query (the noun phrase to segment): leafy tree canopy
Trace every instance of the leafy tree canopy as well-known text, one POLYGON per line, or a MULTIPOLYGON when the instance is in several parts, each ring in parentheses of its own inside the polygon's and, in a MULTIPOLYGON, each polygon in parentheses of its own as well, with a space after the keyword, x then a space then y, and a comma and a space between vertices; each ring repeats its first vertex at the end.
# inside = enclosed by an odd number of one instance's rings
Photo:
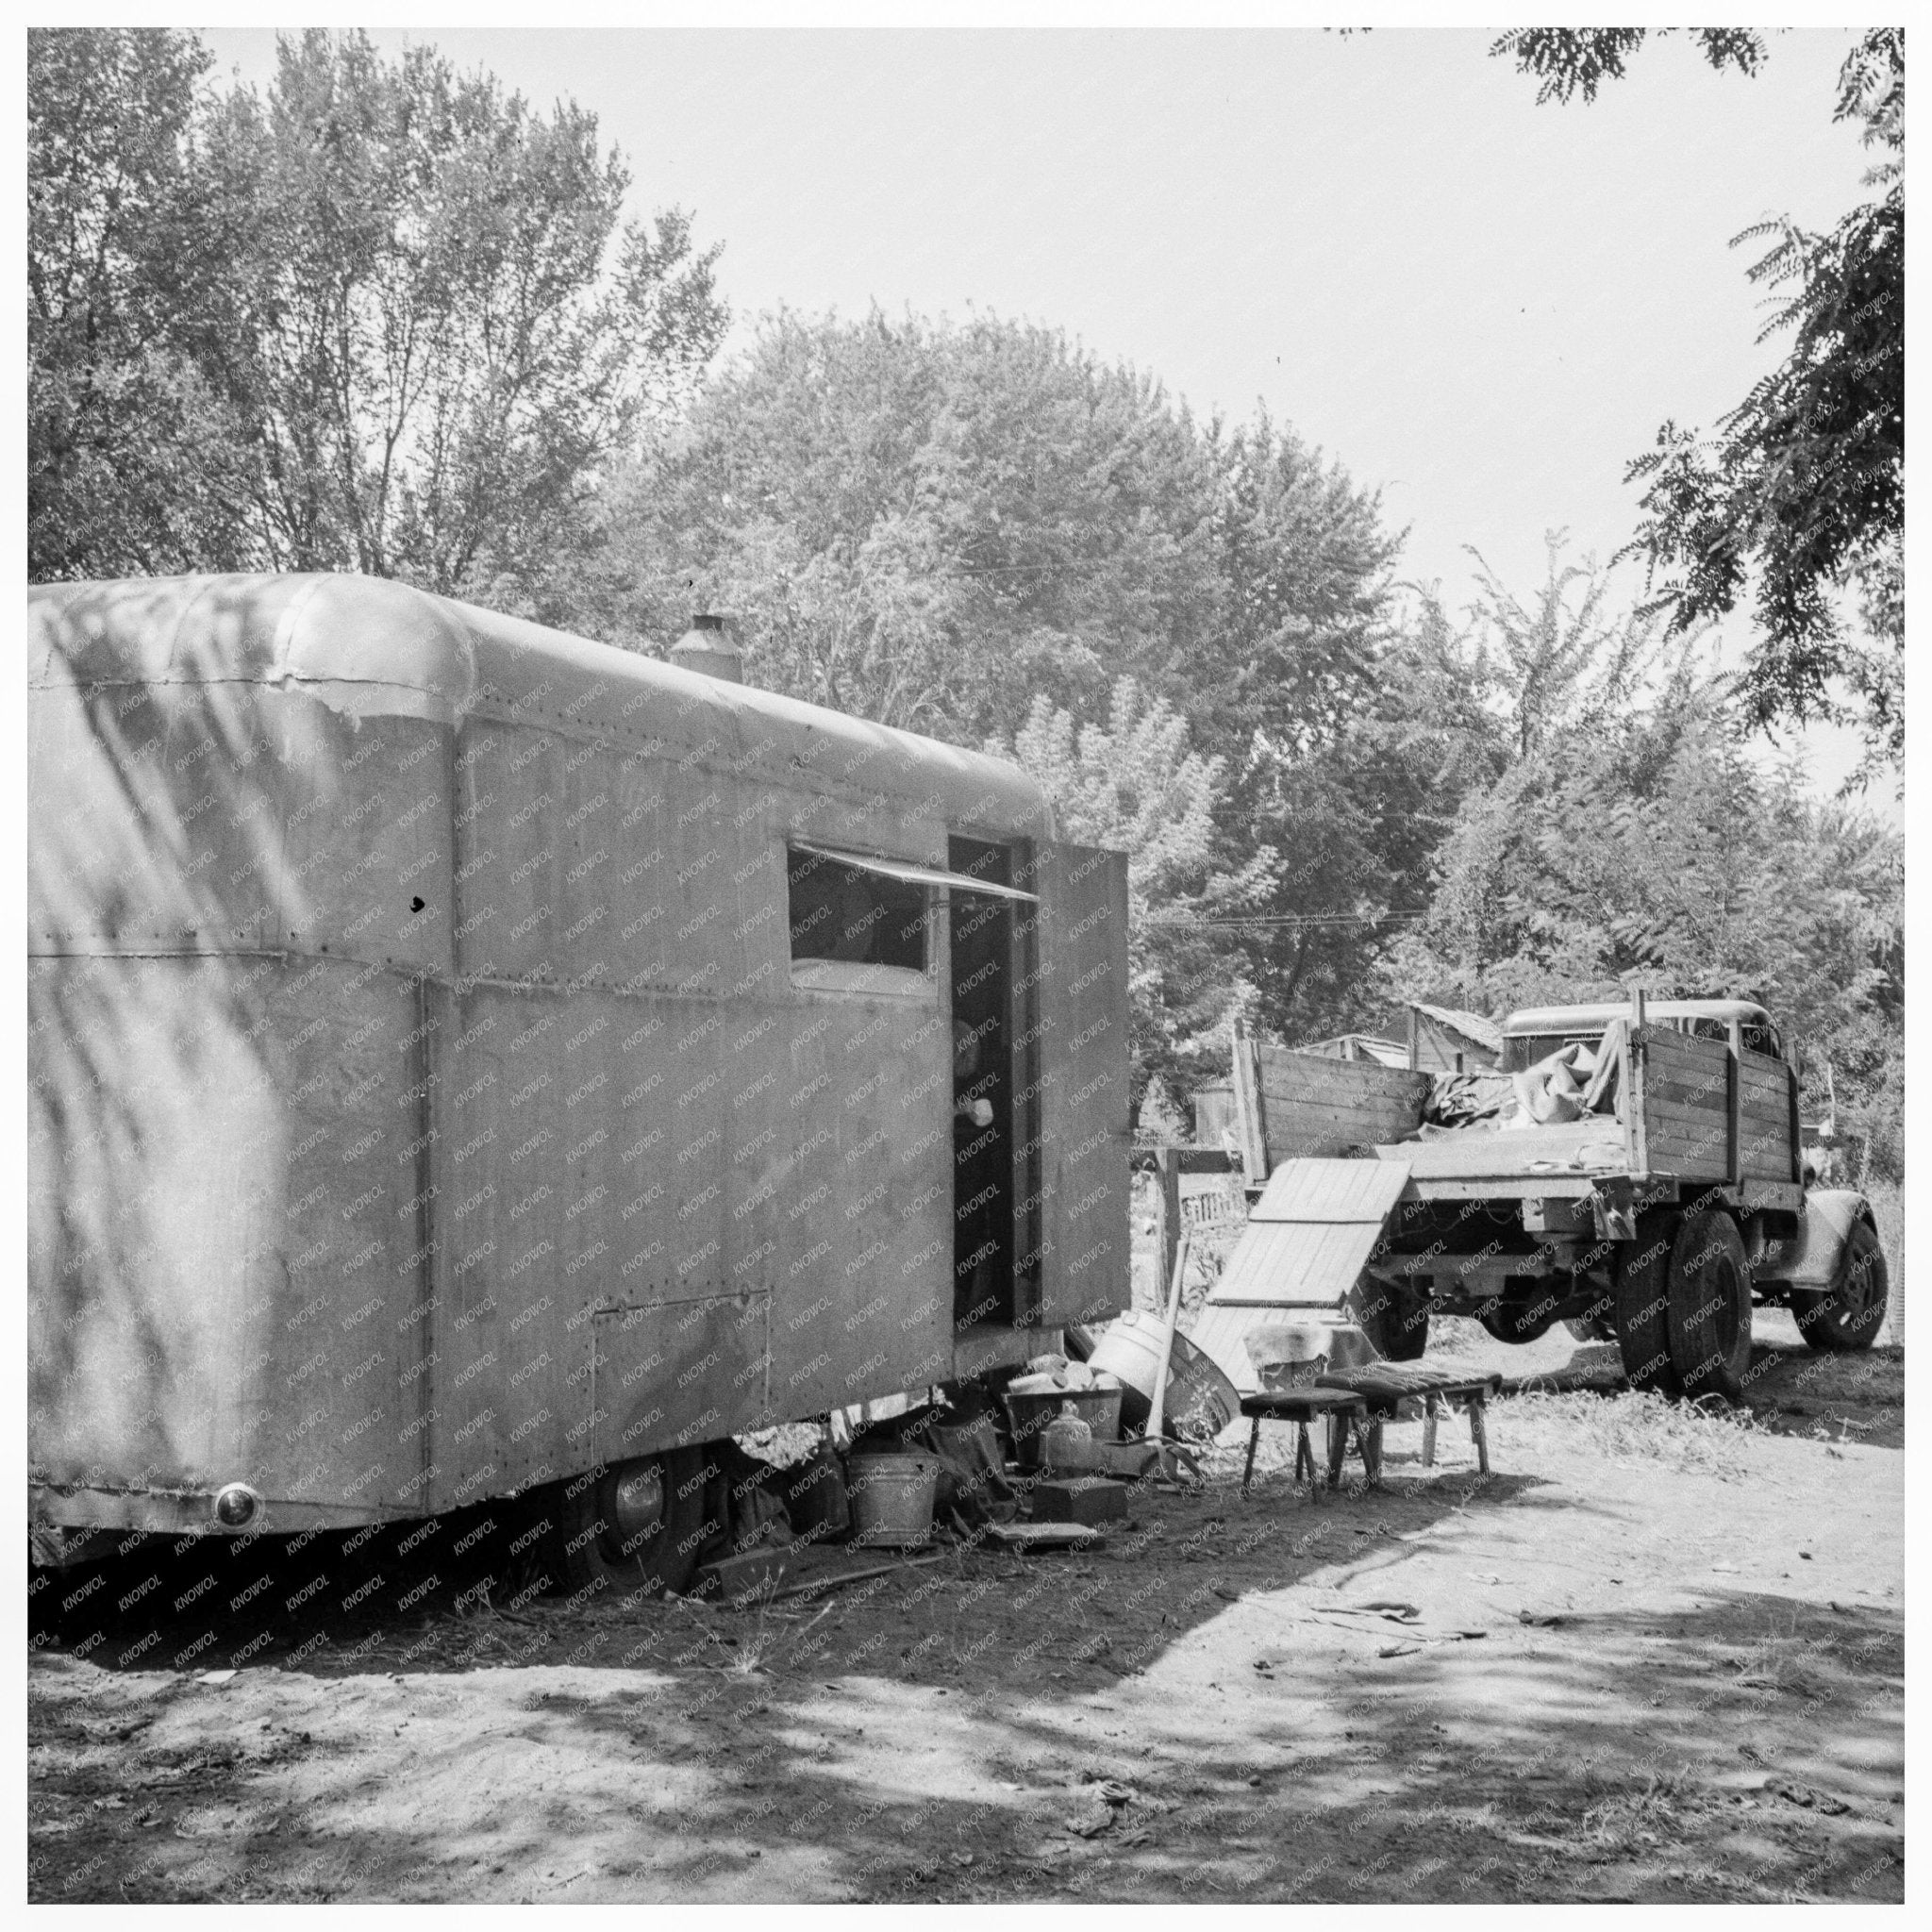
POLYGON ((766 319, 746 357, 714 377, 676 442, 659 449, 612 491, 603 609, 636 636, 673 636, 696 597, 740 616, 753 677, 798 696, 970 742, 1018 730, 1036 693, 1100 708, 1114 676, 1128 669, 1166 684, 1215 621, 1217 588, 1211 564, 1212 467, 1191 425, 1145 377, 1103 365, 1055 331, 979 318, 957 327, 874 313, 859 324, 781 313, 766 319))
POLYGON ((697 252, 687 217, 675 209, 648 225, 620 222, 628 177, 618 156, 600 149, 594 118, 568 102, 543 117, 488 75, 463 76, 427 47, 386 61, 361 33, 285 37, 268 93, 203 92, 208 57, 190 36, 90 28, 35 34, 30 51, 30 565, 37 577, 243 564, 290 569, 352 569, 514 605, 582 541, 599 471, 652 408, 689 391, 724 326, 711 281, 716 251, 697 252))
MULTIPOLYGON (((1355 1008, 1388 907, 1421 904, 1426 858, 1475 772, 1459 740, 1483 728, 1447 655, 1447 626, 1400 623, 1391 579, 1396 549, 1374 496, 1263 414, 1243 426, 1198 425, 1143 375, 1102 362, 1055 331, 980 315, 958 326, 874 313, 859 323, 784 313, 766 319, 743 358, 715 375, 680 434, 664 440, 608 492, 606 548, 596 566, 560 588, 557 618, 638 643, 676 635, 693 608, 722 608, 739 619, 754 682, 961 742, 1033 743, 1041 711, 1120 742, 1118 679, 1132 677, 1141 707, 1166 706, 1222 775, 1210 791, 1211 874, 1236 880, 1263 849, 1296 855, 1231 924, 1202 929, 1197 941, 1222 960, 1216 986, 1250 988, 1254 1023, 1297 1036, 1355 1008)), ((1161 1041, 1197 1037, 1195 1022, 1175 1020, 1161 1041)))
MULTIPOLYGON (((1633 550, 1649 560, 1655 602, 1677 635, 1735 608, 1748 592, 1761 633, 1743 697, 1757 723, 1832 713, 1831 680, 1840 676, 1860 699, 1870 743, 1896 761, 1903 752, 1904 285, 1904 29, 1879 28, 1864 33, 1842 65, 1834 119, 1857 122, 1879 158, 1865 178, 1877 196, 1850 211, 1828 235, 1808 234, 1785 218, 1746 230, 1736 242, 1773 241, 1750 277, 1783 293, 1764 333, 1792 332, 1787 358, 1706 436, 1665 423, 1653 450, 1633 461, 1628 475, 1646 484, 1633 550), (1864 639, 1845 635, 1846 595, 1855 592, 1864 639)), ((1620 77, 1644 29, 1525 29, 1503 36, 1491 49, 1541 79, 1539 100, 1592 99, 1602 80, 1620 77)), ((1692 29, 1711 65, 1756 73, 1766 53, 1760 37, 1740 29, 1692 29)))
POLYGON ((233 567, 243 553, 234 532, 246 489, 238 420, 206 368, 208 349, 234 332, 232 270, 191 143, 200 87, 211 59, 191 37, 171 32, 33 31, 28 34, 28 550, 31 579, 233 567))
POLYGON ((1167 699, 1149 697, 1130 675, 1114 685, 1105 724, 1078 724, 1072 713, 1041 695, 1014 741, 992 740, 987 749, 1016 759, 1048 791, 1061 834, 1081 842, 1123 849, 1129 855, 1130 991, 1137 1076, 1166 1074, 1176 1090, 1187 1084, 1176 1069, 1194 1074, 1224 1049, 1228 1021, 1254 1008, 1255 991, 1241 976, 1240 955, 1215 940, 1216 923, 1265 908, 1280 869, 1277 853, 1266 845, 1251 850, 1232 871, 1224 866, 1214 820, 1225 783, 1225 761, 1191 750, 1189 721, 1167 699))
POLYGON ((1714 675, 1651 618, 1604 619, 1602 575, 1562 566, 1554 547, 1550 574, 1537 599, 1520 602, 1491 584, 1488 621, 1499 635, 1502 690, 1514 713, 1511 758, 1493 782, 1468 794, 1438 856, 1429 918, 1391 951, 1390 991, 1498 1013, 1522 1005, 1621 997, 1634 985, 1666 997, 1749 997, 1765 1003, 1802 1052, 1813 1101, 1824 1103, 1827 1063, 1834 1067, 1840 1114, 1861 1115, 1881 1161, 1895 1162, 1899 1125, 1891 1094, 1903 1048, 1902 842, 1873 815, 1813 799, 1792 760, 1769 770, 1750 754, 1750 713, 1733 681, 1714 675))
MULTIPOLYGON (((1639 28, 1521 28, 1505 33, 1492 43, 1491 55, 1514 57, 1520 70, 1540 78, 1538 102, 1568 102, 1577 92, 1590 103, 1603 80, 1623 78, 1626 62, 1652 32, 1660 38, 1680 30, 1673 27, 1639 28)), ((1714 70, 1734 66, 1747 75, 1756 74, 1768 52, 1761 36, 1746 28, 1684 28, 1714 70)))

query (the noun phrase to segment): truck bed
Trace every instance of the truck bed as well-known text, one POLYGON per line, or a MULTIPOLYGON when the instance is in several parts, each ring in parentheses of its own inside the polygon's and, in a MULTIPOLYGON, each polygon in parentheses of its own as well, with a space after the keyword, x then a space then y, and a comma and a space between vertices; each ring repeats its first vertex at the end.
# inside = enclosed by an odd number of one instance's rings
POLYGON ((1375 1144, 1372 1151, 1376 1159, 1407 1165, 1412 1181, 1458 1180, 1534 1181, 1548 1176, 1590 1176, 1628 1172, 1626 1133, 1621 1122, 1612 1116, 1601 1115, 1565 1124, 1503 1130, 1482 1125, 1450 1129, 1426 1138, 1375 1144))
POLYGON ((1795 1081, 1787 1063, 1752 1050, 1734 1055, 1726 1042, 1652 1025, 1627 1029, 1618 1024, 1615 1109, 1564 1124, 1502 1129, 1488 1122, 1419 1133, 1431 1085, 1428 1074, 1324 1058, 1241 1039, 1233 1055, 1237 1111, 1249 1174, 1265 1178, 1285 1160, 1312 1158, 1368 1158, 1405 1162, 1417 1193, 1516 1195, 1589 1191, 1590 1177, 1607 1174, 1725 1187, 1765 1205, 1795 1206, 1803 1191, 1795 1081))

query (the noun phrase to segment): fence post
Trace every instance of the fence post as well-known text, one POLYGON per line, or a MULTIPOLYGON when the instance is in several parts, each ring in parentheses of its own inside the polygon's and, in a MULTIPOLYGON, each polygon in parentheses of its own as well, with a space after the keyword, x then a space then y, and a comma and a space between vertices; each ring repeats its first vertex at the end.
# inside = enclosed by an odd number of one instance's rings
POLYGON ((1159 1216, 1161 1265, 1158 1280, 1163 1297, 1173 1274, 1180 1236, 1179 1156, 1174 1147, 1161 1147, 1157 1152, 1157 1172, 1160 1191, 1160 1211, 1159 1216))

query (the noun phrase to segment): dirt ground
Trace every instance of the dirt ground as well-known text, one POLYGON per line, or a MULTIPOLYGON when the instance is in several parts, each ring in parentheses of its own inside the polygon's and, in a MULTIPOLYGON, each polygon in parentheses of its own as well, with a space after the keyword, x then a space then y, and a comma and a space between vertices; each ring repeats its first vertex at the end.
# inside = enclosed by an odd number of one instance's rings
MULTIPOLYGON (((1418 1426, 1390 1427, 1383 1490, 1365 1493, 1359 1466, 1319 1506, 1287 1481, 1288 1431, 1264 1439, 1259 1478, 1242 1497, 1238 1445, 1211 1451, 1205 1494, 1142 1489, 1099 1551, 1027 1557, 975 1547, 824 1596, 740 1612, 664 1600, 625 1607, 495 1591, 461 1604, 502 1525, 458 1552, 461 1523, 375 1539, 333 1568, 213 1544, 114 1564, 78 1603, 73 1575, 42 1586, 29 1674, 29 1889, 37 1900, 1899 1900, 1903 1894, 1902 1356, 1812 1357, 1765 1317, 1749 1414, 1711 1417, 1622 1392, 1602 1347, 1493 1351, 1497 1365, 1584 1383, 1581 1393, 1534 1386, 1491 1407, 1490 1478, 1454 1424, 1424 1472, 1418 1426), (289 1610, 310 1571, 330 1580, 289 1610)), ((1447 1324, 1439 1351, 1463 1360, 1494 1345, 1447 1324)))

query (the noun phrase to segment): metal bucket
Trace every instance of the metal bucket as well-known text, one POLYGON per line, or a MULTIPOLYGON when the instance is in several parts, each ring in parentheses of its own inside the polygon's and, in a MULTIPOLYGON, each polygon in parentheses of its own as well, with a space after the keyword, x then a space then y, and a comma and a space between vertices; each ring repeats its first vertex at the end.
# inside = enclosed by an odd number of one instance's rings
POLYGON ((847 1491, 856 1543, 890 1547, 917 1547, 930 1542, 940 1463, 936 1457, 908 1452, 877 1452, 854 1456, 848 1460, 847 1491))

